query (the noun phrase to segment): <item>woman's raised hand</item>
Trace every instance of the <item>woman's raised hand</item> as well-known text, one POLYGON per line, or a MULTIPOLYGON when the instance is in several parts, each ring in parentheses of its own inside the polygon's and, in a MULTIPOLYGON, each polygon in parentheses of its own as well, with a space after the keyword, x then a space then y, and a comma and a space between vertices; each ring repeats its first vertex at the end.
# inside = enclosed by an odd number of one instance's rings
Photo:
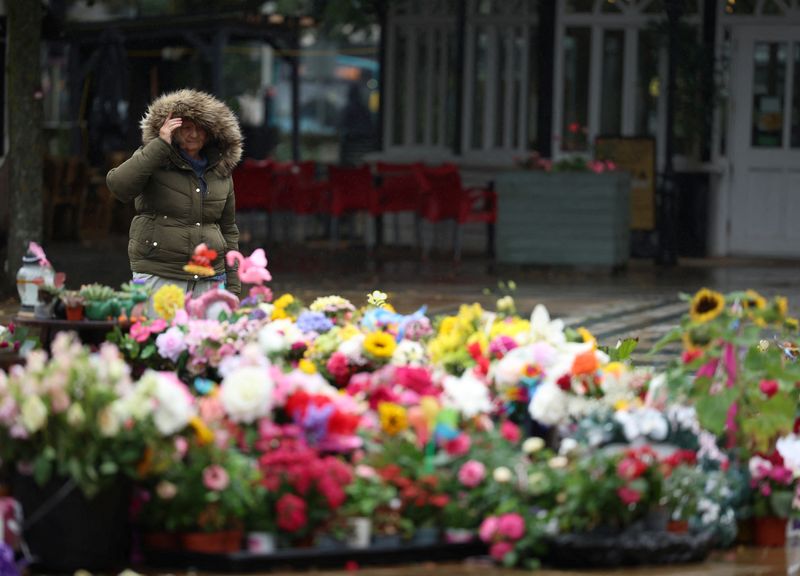
POLYGON ((159 137, 169 144, 173 143, 172 142, 172 137, 173 131, 181 126, 182 122, 182 118, 172 118, 172 112, 170 112, 167 117, 164 123, 159 131, 159 137))

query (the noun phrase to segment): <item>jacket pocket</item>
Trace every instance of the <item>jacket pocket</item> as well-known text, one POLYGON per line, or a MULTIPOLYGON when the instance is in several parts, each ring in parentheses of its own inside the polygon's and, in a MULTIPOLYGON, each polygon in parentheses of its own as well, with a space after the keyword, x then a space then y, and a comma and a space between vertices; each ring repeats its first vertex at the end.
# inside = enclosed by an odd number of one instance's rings
POLYGON ((137 215, 134 219, 131 225, 129 244, 129 256, 131 260, 147 258, 151 255, 157 245, 155 238, 155 230, 154 217, 150 215, 137 215))

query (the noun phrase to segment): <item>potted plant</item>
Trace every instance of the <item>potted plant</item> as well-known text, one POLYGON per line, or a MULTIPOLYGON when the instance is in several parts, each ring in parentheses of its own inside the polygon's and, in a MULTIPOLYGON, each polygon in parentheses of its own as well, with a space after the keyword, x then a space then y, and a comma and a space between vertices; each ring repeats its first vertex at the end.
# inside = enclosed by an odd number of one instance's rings
POLYGON ((792 470, 785 465, 780 454, 776 452, 766 457, 759 455, 753 456, 749 461, 749 469, 753 494, 753 505, 755 529, 755 542, 757 546, 778 547, 785 545, 785 531, 787 519, 792 511, 792 504, 795 488, 795 480, 792 470))
POLYGON ((125 560, 127 533, 126 523, 129 495, 129 479, 135 478, 148 446, 152 449, 167 441, 154 427, 150 399, 142 398, 137 411, 131 413, 129 402, 133 387, 127 366, 114 346, 106 343, 94 354, 70 333, 58 333, 53 341, 49 360, 46 352, 37 350, 28 354, 25 365, 10 373, 0 390, 0 404, 10 410, 0 424, 0 459, 12 477, 14 496, 21 502, 27 518, 31 518, 43 502, 54 497, 59 504, 35 521, 29 520, 26 530, 26 540, 43 565, 63 570, 91 567, 109 568, 125 560))
POLYGON ((349 530, 348 544, 354 548, 365 548, 370 546, 372 531, 372 520, 377 510, 389 507, 392 501, 397 498, 397 490, 382 479, 373 468, 365 465, 360 465, 355 468, 354 481, 346 488, 347 500, 342 509, 342 514, 346 519, 349 530))
POLYGON ((80 295, 84 298, 85 304, 85 315, 90 320, 105 320, 115 316, 118 308, 116 293, 111 287, 95 283, 93 284, 83 285, 80 290, 80 295))
POLYGON ((186 452, 158 477, 156 485, 167 483, 174 486, 174 490, 168 490, 165 498, 160 494, 160 504, 170 511, 164 518, 166 531, 181 532, 181 542, 183 549, 196 552, 221 553, 236 551, 242 549, 245 521, 258 501, 261 477, 255 462, 237 450, 220 448, 199 438, 188 439, 186 452))
POLYGON ((34 313, 37 318, 46 319, 53 318, 55 313, 55 306, 59 299, 61 288, 55 286, 50 284, 43 284, 38 287, 38 302, 35 307, 34 313))
POLYGON ((84 319, 84 298, 79 291, 69 290, 65 290, 59 296, 61 301, 65 307, 67 320, 74 321, 79 321, 84 319))

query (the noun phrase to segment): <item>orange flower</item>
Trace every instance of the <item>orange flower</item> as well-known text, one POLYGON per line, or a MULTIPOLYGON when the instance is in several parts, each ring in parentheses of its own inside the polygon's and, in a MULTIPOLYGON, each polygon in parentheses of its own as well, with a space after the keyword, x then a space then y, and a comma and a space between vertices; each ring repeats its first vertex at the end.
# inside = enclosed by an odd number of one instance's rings
POLYGON ((572 369, 573 375, 588 374, 594 373, 598 369, 599 365, 594 349, 588 351, 576 356, 573 362, 572 369))

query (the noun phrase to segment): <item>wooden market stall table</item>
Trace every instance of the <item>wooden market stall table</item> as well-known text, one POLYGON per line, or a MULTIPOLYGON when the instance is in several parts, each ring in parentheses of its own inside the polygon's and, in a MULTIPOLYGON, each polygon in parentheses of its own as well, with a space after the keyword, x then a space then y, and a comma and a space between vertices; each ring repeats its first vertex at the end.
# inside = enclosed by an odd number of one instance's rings
POLYGON ((113 330, 117 326, 121 326, 117 320, 105 320, 101 321, 89 320, 72 321, 63 319, 44 319, 25 314, 18 314, 13 317, 13 321, 16 325, 25 326, 33 330, 38 330, 40 341, 43 348, 48 349, 55 335, 60 332, 69 331, 77 333, 82 342, 86 344, 99 344, 105 341, 106 334, 113 330))

